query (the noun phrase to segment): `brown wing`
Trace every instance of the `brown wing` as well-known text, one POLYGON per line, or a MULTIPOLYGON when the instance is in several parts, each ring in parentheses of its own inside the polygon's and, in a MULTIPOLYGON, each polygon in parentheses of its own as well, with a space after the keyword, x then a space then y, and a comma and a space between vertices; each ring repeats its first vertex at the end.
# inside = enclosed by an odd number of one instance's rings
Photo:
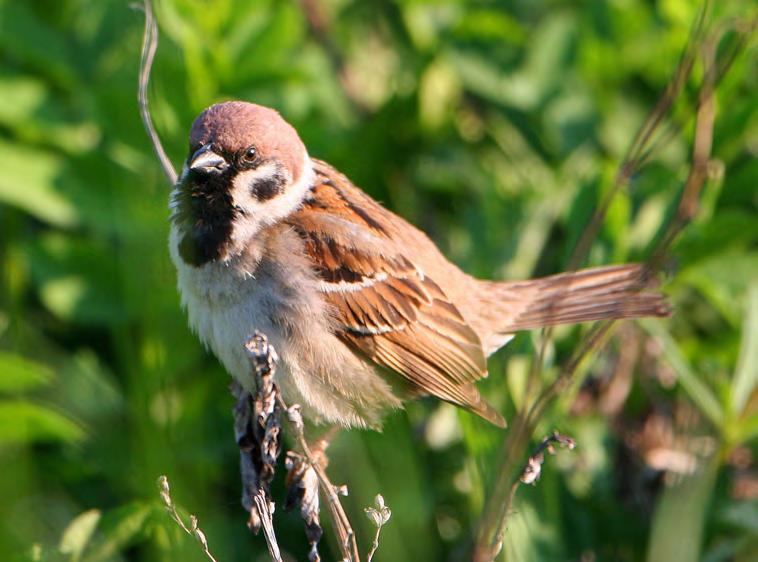
POLYGON ((496 424, 505 425, 502 417, 483 401, 473 383, 487 374, 486 361, 479 338, 436 282, 414 265, 407 249, 402 247, 402 234, 390 218, 390 213, 352 186, 347 179, 325 164, 316 162, 317 180, 312 195, 301 211, 292 216, 288 221, 301 236, 319 279, 319 287, 335 311, 339 337, 377 363, 402 375, 418 394, 428 394, 470 409, 496 424))

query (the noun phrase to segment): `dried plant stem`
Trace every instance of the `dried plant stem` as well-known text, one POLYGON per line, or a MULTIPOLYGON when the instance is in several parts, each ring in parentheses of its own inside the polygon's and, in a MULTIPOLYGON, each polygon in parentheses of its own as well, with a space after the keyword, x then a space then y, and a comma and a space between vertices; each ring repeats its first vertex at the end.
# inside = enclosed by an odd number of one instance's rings
POLYGON ((154 150, 166 177, 171 185, 176 183, 178 175, 164 149, 153 123, 149 107, 148 90, 151 70, 158 43, 158 30, 150 0, 143 0, 143 6, 145 14, 145 24, 139 71, 138 99, 141 118, 154 150))
MULTIPOLYGON (((573 267, 582 261, 598 231, 613 196, 618 193, 649 154, 649 144, 655 130, 659 126, 681 92, 694 64, 694 54, 700 49, 705 74, 699 89, 695 121, 695 131, 690 171, 681 194, 676 212, 650 253, 645 273, 646 278, 659 270, 672 244, 697 212, 701 190, 708 177, 715 115, 714 96, 715 85, 736 56, 736 51, 746 43, 742 36, 727 55, 728 61, 719 60, 715 51, 720 39, 728 31, 735 30, 739 34, 746 34, 755 27, 754 23, 740 28, 738 21, 703 38, 705 16, 701 15, 686 50, 666 91, 636 136, 628 157, 622 165, 614 187, 596 213, 579 242, 572 258, 573 267)), ((534 401, 528 392, 526 405, 514 418, 511 431, 504 443, 499 473, 479 530, 473 556, 474 562, 488 562, 494 559, 502 548, 508 517, 519 481, 518 460, 523 457, 535 426, 547 406, 570 382, 581 363, 608 335, 614 323, 609 320, 595 325, 552 383, 540 391, 534 401)), ((527 388, 536 393, 550 330, 543 332, 543 341, 529 377, 527 388)), ((644 286, 645 279, 640 279, 640 287, 644 286)))
MULTIPOLYGON (((658 101, 636 133, 624 159, 617 171, 613 184, 598 206, 577 243, 568 262, 567 271, 577 270, 586 258, 592 243, 597 236, 613 201, 617 195, 627 187, 632 176, 639 171, 653 152, 654 135, 663 122, 665 117, 681 94, 695 62, 697 47, 705 29, 706 16, 709 10, 709 1, 705 3, 693 27, 691 35, 673 75, 658 101)), ((532 364, 526 386, 526 397, 531 399, 538 386, 539 375, 543 368, 546 351, 554 331, 553 326, 542 330, 540 347, 536 359, 532 364)), ((644 279, 640 279, 640 288, 644 287, 644 279)))
POLYGON ((392 513, 390 508, 385 503, 383 498, 380 494, 375 497, 374 506, 367 508, 364 510, 368 518, 372 521, 376 528, 376 530, 373 541, 367 556, 368 562, 371 562, 379 546, 379 539, 382 527, 389 521, 392 513))
POLYGON ((258 489, 257 493, 253 496, 254 505, 259 515, 263 531, 269 554, 274 562, 282 562, 280 551, 273 526, 273 515, 271 511, 270 503, 263 489, 258 489))
POLYGON ((276 355, 263 335, 255 333, 244 345, 251 368, 251 373, 255 382, 255 392, 250 394, 236 382, 231 385, 231 390, 237 401, 234 409, 235 423, 235 436, 240 449, 241 471, 243 486, 243 505, 249 514, 248 527, 256 533, 262 528, 270 556, 276 562, 282 561, 273 525, 274 504, 270 496, 270 484, 274 477, 276 462, 281 449, 280 412, 276 400, 279 391, 274 379, 276 355))
POLYGON ((318 503, 312 495, 317 494, 316 483, 327 500, 335 531, 344 560, 359 562, 360 558, 354 533, 338 497, 338 488, 331 483, 325 471, 325 450, 333 434, 329 433, 316 442, 315 448, 307 443, 304 433, 304 423, 298 405, 288 406, 282 397, 274 378, 277 358, 276 353, 263 334, 256 332, 245 344, 256 388, 254 394, 247 393, 239 384, 233 384, 231 388, 237 400, 235 411, 235 432, 241 453, 243 484, 243 504, 251 513, 250 525, 252 530, 263 528, 270 551, 278 551, 272 524, 273 503, 270 498, 269 489, 280 447, 280 412, 285 412, 301 454, 287 453, 290 489, 288 504, 299 503, 306 526, 306 532, 311 546, 310 561, 320 560, 317 547, 321 532, 318 516, 318 503), (316 478, 308 477, 309 470, 316 478))
POLYGON ((277 400, 281 408, 287 412, 289 421, 298 445, 307 461, 313 468, 318 478, 320 488, 327 501, 338 542, 344 559, 353 562, 360 562, 360 557, 355 536, 352 527, 339 499, 338 488, 332 484, 318 455, 314 454, 305 437, 302 419, 297 405, 288 407, 279 394, 277 400))
MULTIPOLYGON (((676 211, 660 238, 654 246, 646 263, 645 275, 650 276, 659 271, 672 244, 697 213, 701 191, 709 175, 715 114, 714 90, 720 73, 726 72, 726 67, 715 57, 719 38, 730 29, 720 29, 718 34, 712 34, 702 40, 701 47, 704 75, 699 91, 697 108, 695 118, 695 129, 690 169, 683 188, 676 211)), ((531 407, 529 419, 537 419, 542 412, 545 405, 564 389, 581 363, 592 350, 597 348, 610 331, 614 321, 604 321, 596 324, 550 386, 545 389, 531 407)), ((729 63, 734 60, 734 54, 730 54, 729 63)), ((682 63, 692 67, 691 63, 686 60, 682 63)), ((641 287, 644 280, 640 279, 641 287)))
POLYGON ((627 186, 631 178, 647 160, 652 152, 653 136, 658 130, 674 103, 680 96, 694 65, 698 47, 704 32, 710 2, 706 1, 693 28, 690 37, 674 73, 664 92, 635 135, 625 157, 616 174, 613 184, 594 213, 589 223, 583 232, 571 256, 568 266, 569 270, 578 268, 588 254, 592 243, 595 239, 603 223, 611 204, 620 191, 627 186))
POLYGON ((653 252, 647 264, 653 270, 657 270, 661 265, 670 247, 676 238, 697 213, 700 193, 708 177, 709 166, 711 157, 715 111, 714 92, 717 68, 716 61, 716 38, 712 36, 703 43, 702 52, 704 67, 704 78, 699 94, 698 108, 695 123, 695 132, 692 155, 692 162, 675 215, 653 252))
POLYGON ((367 555, 367 562, 372 562, 373 557, 379 546, 379 539, 382 526, 377 526, 374 537, 372 542, 371 547, 367 555))
POLYGON ((193 537, 198 541, 205 556, 212 562, 218 562, 210 551, 205 534, 199 527, 197 518, 193 515, 189 516, 190 523, 189 527, 185 524, 179 515, 170 493, 170 487, 168 479, 165 475, 161 475, 158 479, 158 486, 161 499, 167 512, 172 519, 184 532, 193 537))

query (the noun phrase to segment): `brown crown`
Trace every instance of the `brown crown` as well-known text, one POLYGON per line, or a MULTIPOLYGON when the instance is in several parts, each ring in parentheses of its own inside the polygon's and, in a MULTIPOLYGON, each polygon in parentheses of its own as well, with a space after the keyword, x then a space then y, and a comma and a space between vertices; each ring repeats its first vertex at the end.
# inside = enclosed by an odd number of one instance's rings
POLYGON ((276 110, 243 101, 233 101, 216 104, 203 111, 193 123, 190 134, 190 146, 194 147, 200 144, 212 143, 225 151, 236 153, 254 145, 262 159, 277 159, 291 172, 293 182, 299 178, 306 154, 306 150, 295 129, 281 117, 276 110))

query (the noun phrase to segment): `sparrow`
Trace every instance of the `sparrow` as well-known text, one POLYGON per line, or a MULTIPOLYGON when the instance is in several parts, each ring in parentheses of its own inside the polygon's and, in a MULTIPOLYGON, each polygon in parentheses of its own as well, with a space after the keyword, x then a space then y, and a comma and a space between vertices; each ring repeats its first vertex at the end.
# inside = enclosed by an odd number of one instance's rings
POLYGON ((664 296, 650 288, 643 266, 635 264, 593 268, 525 281, 492 281, 473 278, 448 261, 425 234, 372 199, 328 163, 311 157, 295 129, 271 108, 233 100, 206 108, 192 123, 187 160, 170 197, 170 255, 176 267, 178 287, 192 329, 242 386, 252 392, 255 383, 242 345, 256 329, 266 334, 279 353, 278 380, 285 401, 300 404, 305 416, 319 422, 346 426, 379 427, 383 414, 418 396, 431 396, 462 407, 503 428, 504 417, 481 397, 474 383, 488 375, 487 358, 520 331, 561 324, 669 314, 664 296))

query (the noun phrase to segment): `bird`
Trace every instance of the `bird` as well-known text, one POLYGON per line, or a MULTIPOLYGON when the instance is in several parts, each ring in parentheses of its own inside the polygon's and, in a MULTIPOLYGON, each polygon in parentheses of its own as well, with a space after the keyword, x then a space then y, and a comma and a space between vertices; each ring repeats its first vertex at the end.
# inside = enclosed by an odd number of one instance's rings
POLYGON ((200 113, 191 125, 188 156, 170 196, 169 252, 177 271, 177 285, 193 331, 245 390, 253 391, 255 385, 243 344, 256 331, 264 332, 279 354, 277 381, 286 401, 299 404, 305 417, 317 423, 341 426, 379 428, 385 415, 417 397, 430 396, 459 406, 498 426, 506 427, 504 416, 480 396, 475 383, 488 375, 487 358, 507 343, 516 332, 561 324, 670 314, 667 302, 640 264, 603 266, 523 281, 478 280, 452 264, 423 232, 378 203, 331 165, 310 156, 296 130, 276 110, 241 100, 214 104, 200 113))

